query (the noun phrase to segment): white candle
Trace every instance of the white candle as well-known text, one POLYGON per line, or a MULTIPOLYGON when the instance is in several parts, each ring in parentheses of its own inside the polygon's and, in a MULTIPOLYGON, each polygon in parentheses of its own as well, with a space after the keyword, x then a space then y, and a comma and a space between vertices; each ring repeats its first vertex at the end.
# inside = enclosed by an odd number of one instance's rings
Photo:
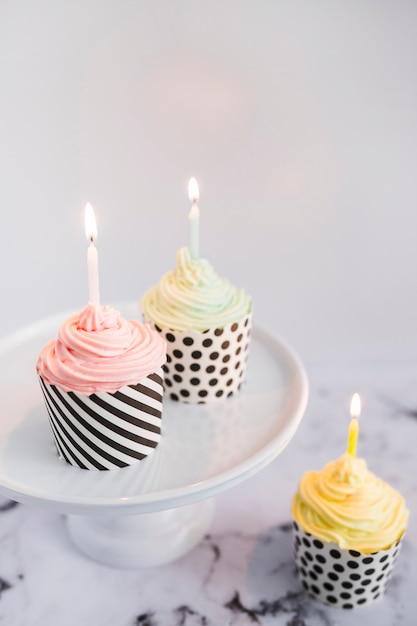
POLYGON ((199 208, 197 204, 197 201, 199 197, 199 191, 198 184, 195 178, 191 178, 188 185, 188 190, 189 198, 193 203, 189 213, 190 227, 190 254, 192 259, 197 259, 199 256, 199 208))
POLYGON ((97 236, 97 227, 93 209, 90 203, 87 203, 85 209, 85 230, 87 238, 90 243, 87 256, 88 270, 89 303, 98 306, 100 302, 99 293, 98 253, 94 244, 94 240, 97 236))

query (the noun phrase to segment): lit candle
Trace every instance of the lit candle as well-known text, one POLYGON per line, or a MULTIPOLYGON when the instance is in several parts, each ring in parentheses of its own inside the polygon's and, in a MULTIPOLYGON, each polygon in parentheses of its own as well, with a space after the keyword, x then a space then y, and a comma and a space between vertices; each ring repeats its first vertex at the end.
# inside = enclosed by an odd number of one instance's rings
POLYGON ((198 184, 195 178, 191 178, 188 185, 188 190, 189 198, 192 202, 192 206, 189 214, 190 226, 190 254, 192 259, 195 259, 199 257, 199 208, 197 204, 197 201, 199 197, 199 189, 198 184))
POLYGON ((99 296, 99 285, 98 262, 98 258, 97 249, 94 244, 94 240, 97 236, 97 227, 93 209, 90 203, 87 203, 85 209, 85 230, 87 238, 90 243, 88 250, 87 260, 88 264, 88 275, 89 297, 89 303, 98 306, 100 301, 99 296))
POLYGON ((359 394, 355 393, 352 398, 351 403, 350 412, 352 418, 349 427, 348 442, 347 449, 347 453, 354 457, 356 456, 356 452, 358 436, 359 429, 358 418, 360 414, 361 410, 361 404, 359 394))

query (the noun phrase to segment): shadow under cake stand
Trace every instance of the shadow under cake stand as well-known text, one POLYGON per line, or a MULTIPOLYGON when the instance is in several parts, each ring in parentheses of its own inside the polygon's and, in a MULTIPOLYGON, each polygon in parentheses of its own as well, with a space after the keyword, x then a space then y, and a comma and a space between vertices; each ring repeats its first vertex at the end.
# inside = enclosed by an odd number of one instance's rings
MULTIPOLYGON (((153 566, 172 561, 188 552, 200 541, 210 527, 213 505, 212 497, 236 485, 265 467, 285 448, 297 430, 307 405, 308 383, 304 368, 290 347, 267 331, 254 327, 246 382, 236 397, 200 405, 192 405, 164 400, 161 443, 148 458, 127 468, 110 471, 89 471, 74 467, 58 458, 35 370, 36 359, 41 348, 56 335, 60 324, 70 313, 40 321, 0 340, 0 493, 17 501, 66 514, 68 531, 75 545, 91 558, 118 567, 136 567, 153 566)), ((139 318, 139 311, 134 303, 123 303, 117 307, 125 318, 139 318)))

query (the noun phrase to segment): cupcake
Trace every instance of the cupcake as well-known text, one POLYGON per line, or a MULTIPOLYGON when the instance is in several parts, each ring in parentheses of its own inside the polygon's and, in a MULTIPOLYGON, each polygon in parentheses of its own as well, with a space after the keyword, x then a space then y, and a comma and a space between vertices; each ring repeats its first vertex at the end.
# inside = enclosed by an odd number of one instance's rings
POLYGON ((303 475, 292 503, 292 514, 294 522, 294 543, 296 570, 303 587, 318 600, 336 607, 351 608, 371 602, 382 596, 391 577, 408 521, 408 512, 403 499, 399 492, 368 470, 365 460, 356 457, 356 445, 348 445, 348 451, 335 461, 330 462, 320 471, 309 471, 303 475))
POLYGON ((166 360, 165 341, 149 325, 133 320, 124 320, 117 311, 109 307, 89 303, 82 311, 66 319, 59 329, 58 338, 50 341, 39 354, 36 367, 58 454, 65 461, 80 468, 92 470, 107 470, 129 466, 148 456, 157 446, 161 437, 161 425, 163 386, 163 366, 166 360))
POLYGON ((252 301, 242 288, 237 288, 224 278, 219 277, 207 259, 191 256, 189 248, 185 247, 178 250, 176 268, 162 276, 159 282, 145 293, 141 300, 141 308, 144 318, 167 340, 167 363, 164 368, 166 394, 173 400, 192 403, 208 402, 229 397, 238 391, 245 379, 250 340, 252 317, 252 301))

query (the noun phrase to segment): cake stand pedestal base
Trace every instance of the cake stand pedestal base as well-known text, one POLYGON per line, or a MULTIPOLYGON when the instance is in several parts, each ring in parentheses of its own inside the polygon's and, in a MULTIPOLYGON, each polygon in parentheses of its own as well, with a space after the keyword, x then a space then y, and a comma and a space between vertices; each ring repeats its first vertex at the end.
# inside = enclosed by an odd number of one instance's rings
POLYGON ((190 505, 158 512, 135 515, 104 516, 67 515, 67 526, 70 537, 79 550, 93 559, 107 565, 122 568, 152 567, 171 562, 183 556, 197 545, 207 532, 210 526, 213 512, 213 500, 207 499, 190 505))

